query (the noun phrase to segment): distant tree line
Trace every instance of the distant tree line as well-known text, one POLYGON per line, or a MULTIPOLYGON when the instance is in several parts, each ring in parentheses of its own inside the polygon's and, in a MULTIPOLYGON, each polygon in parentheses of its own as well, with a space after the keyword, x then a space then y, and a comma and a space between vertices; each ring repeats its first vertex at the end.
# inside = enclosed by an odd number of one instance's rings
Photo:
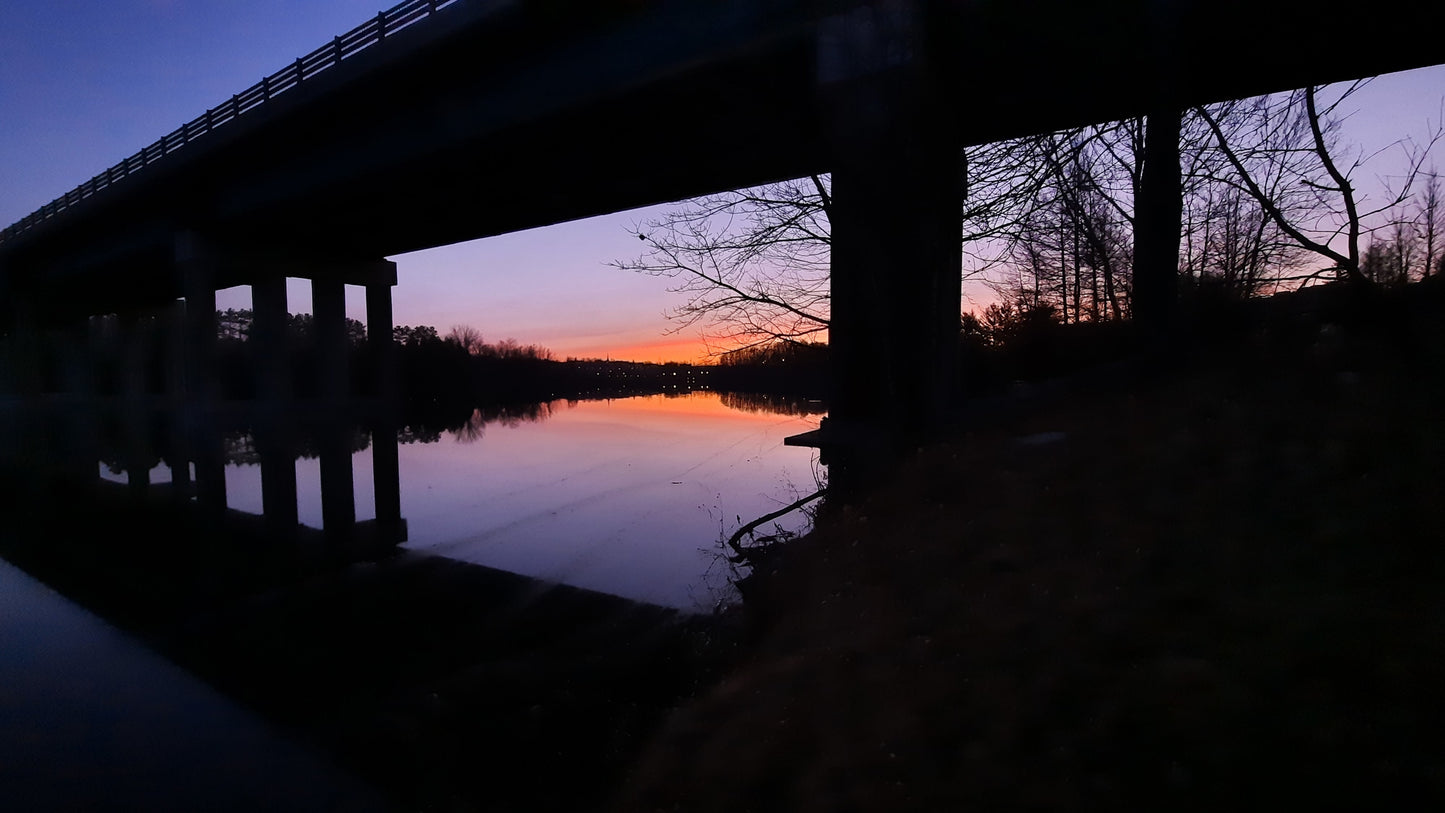
MULTIPOLYGON (((510 339, 488 342, 474 326, 456 325, 443 334, 431 325, 400 325, 393 327, 399 394, 411 413, 429 418, 431 423, 451 427, 464 425, 478 408, 485 417, 502 405, 546 403, 560 399, 582 399, 721 389, 819 395, 824 389, 826 346, 801 342, 788 349, 755 348, 726 355, 716 365, 662 364, 592 359, 558 360, 549 348, 510 339)), ((251 312, 235 309, 218 313, 218 326, 228 397, 254 397, 258 359, 250 352, 251 312)), ((310 315, 291 315, 289 325, 295 392, 304 395, 315 378, 310 315)), ((372 394, 375 353, 360 322, 347 319, 353 389, 357 394, 372 394)))
MULTIPOLYGON (((549 348, 509 339, 488 343, 476 328, 457 325, 444 334, 430 325, 398 325, 392 329, 397 395, 411 412, 429 414, 429 424, 452 427, 465 422, 475 409, 550 401, 728 389, 819 397, 825 390, 826 345, 797 342, 785 348, 758 347, 728 354, 713 365, 665 364, 595 359, 557 359, 549 348)), ((119 394, 134 386, 153 394, 165 393, 171 375, 161 320, 139 316, 123 325, 116 315, 95 317, 92 326, 97 338, 94 362, 96 390, 101 394, 119 394)), ((260 348, 253 342, 254 320, 250 309, 227 309, 217 313, 217 349, 214 369, 221 398, 243 400, 261 396, 269 358, 260 358, 260 348)), ((321 362, 311 314, 289 314, 285 349, 291 395, 300 398, 315 397, 321 362)), ((360 320, 345 320, 351 394, 375 397, 379 356, 360 320)), ((57 387, 61 376, 52 370, 46 377, 57 387)))
POLYGON ((723 390, 821 398, 828 394, 829 370, 828 347, 826 343, 814 341, 775 341, 750 346, 724 353, 718 357, 714 375, 714 387, 723 390))

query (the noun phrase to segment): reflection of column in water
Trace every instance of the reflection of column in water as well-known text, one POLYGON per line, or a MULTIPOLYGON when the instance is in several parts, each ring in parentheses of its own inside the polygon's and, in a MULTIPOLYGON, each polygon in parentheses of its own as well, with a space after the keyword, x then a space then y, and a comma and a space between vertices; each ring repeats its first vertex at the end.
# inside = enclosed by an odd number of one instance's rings
POLYGON ((399 473, 399 456, 397 430, 394 422, 388 417, 378 421, 371 432, 371 440, 376 519, 383 533, 395 538, 395 532, 400 529, 401 519, 399 473))
POLYGON ((317 437, 319 449, 322 501, 323 529, 330 539, 342 539, 351 535, 356 519, 350 423, 344 420, 337 420, 318 427, 317 437))
POLYGON ((151 462, 148 413, 145 404, 138 399, 128 397, 122 407, 122 464, 126 472, 128 486, 134 497, 143 498, 149 487, 151 462))
POLYGON ((165 429, 167 439, 165 459, 171 473, 172 497, 177 502, 189 502, 196 490, 192 481, 190 464, 193 457, 193 453, 181 417, 181 410, 173 408, 166 414, 165 429))
POLYGON ((223 513, 227 505, 223 438, 214 411, 200 404, 192 403, 181 411, 189 444, 195 465, 196 495, 197 502, 206 510, 215 514, 223 513))
POLYGON ((255 442, 260 461, 262 492, 262 510, 268 529, 281 541, 293 535, 298 525, 297 479, 295 462, 297 454, 294 428, 277 405, 271 405, 254 425, 255 442))

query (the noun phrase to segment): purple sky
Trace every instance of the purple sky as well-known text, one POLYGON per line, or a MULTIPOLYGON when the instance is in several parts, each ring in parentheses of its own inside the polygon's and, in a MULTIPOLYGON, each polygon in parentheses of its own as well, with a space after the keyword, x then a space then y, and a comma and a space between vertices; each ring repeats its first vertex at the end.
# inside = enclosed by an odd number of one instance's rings
MULTIPOLYGON (((8 225, 190 119, 376 13, 388 0, 7 0, 0 8, 0 226, 8 225)), ((669 281, 608 268, 607 260, 634 257, 640 244, 626 229, 649 211, 639 210, 398 257, 401 279, 394 296, 397 324, 474 325, 490 340, 508 337, 549 346, 560 355, 631 357, 644 360, 691 359, 703 352, 695 332, 671 337, 664 313, 680 301, 667 291, 669 281)), ((1374 150, 1407 133, 1421 134, 1440 117, 1445 67, 1381 78, 1360 95, 1347 135, 1374 150)), ((1398 162, 1388 153, 1358 175, 1360 181, 1394 172, 1398 162)), ((292 310, 310 310, 303 282, 292 287, 292 310)), ((247 306, 248 292, 221 295, 221 306, 247 306)))

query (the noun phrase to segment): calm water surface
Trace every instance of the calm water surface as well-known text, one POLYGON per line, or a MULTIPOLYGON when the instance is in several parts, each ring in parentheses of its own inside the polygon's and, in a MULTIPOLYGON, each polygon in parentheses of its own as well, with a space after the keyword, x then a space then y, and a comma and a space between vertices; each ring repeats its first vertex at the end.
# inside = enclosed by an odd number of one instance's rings
MULTIPOLYGON (((715 393, 693 393, 679 397, 655 396, 557 405, 546 420, 509 425, 489 424, 480 439, 445 435, 439 443, 401 446, 402 510, 409 523, 411 548, 659 604, 691 609, 712 606, 728 589, 728 567, 719 559, 721 534, 815 490, 812 450, 782 446, 783 437, 816 427, 817 420, 729 409, 715 393)), ((792 531, 804 527, 806 519, 798 515, 783 524, 792 531)))
MULTIPOLYGON (((731 598, 732 571, 721 557, 721 539, 740 525, 816 490, 816 452, 782 445, 783 437, 816 428, 820 415, 802 417, 730 408, 718 393, 696 392, 676 397, 646 396, 603 401, 557 402, 542 407, 533 418, 471 425, 430 442, 405 442, 399 447, 402 509, 410 530, 407 548, 676 608, 703 611, 731 598)), ((243 511, 261 513, 259 465, 227 465, 228 505, 243 511)), ((319 460, 296 460, 299 521, 321 528, 319 460)), ((353 455, 357 519, 374 518, 370 447, 353 455)), ((776 523, 793 532, 806 527, 806 517, 795 513, 776 523)), ((150 474, 153 483, 169 480, 169 473, 160 465, 150 474)))

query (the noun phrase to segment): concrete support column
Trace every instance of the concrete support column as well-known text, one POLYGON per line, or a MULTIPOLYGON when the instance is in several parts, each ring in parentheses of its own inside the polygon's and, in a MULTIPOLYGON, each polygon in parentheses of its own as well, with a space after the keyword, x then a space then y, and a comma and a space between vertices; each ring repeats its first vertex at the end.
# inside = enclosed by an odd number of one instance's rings
POLYGON ((159 311, 159 332, 163 346, 163 387, 167 400, 173 408, 184 402, 187 396, 187 312, 185 299, 174 299, 159 311))
POLYGON ((153 317, 149 313, 132 311, 120 316, 121 357, 120 412, 122 423, 122 463, 126 472, 128 486, 133 495, 139 498, 144 497, 149 489, 151 461, 153 457, 149 427, 150 410, 149 365, 154 348, 155 326, 153 317))
POLYGON ((288 330, 289 314, 285 276, 277 274, 256 279, 252 281, 253 319, 251 337, 252 362, 256 377, 256 396, 262 403, 262 417, 255 428, 257 449, 260 457, 263 515, 273 537, 279 540, 290 539, 299 523, 296 468, 296 440, 287 414, 292 391, 290 353, 288 330))
POLYGON ((38 322, 32 303, 12 293, 11 297, 0 303, 0 307, 8 306, 8 331, 4 341, 3 400, 4 415, 0 415, 0 430, 5 434, 0 440, 0 462, 22 475, 31 472, 44 458, 37 418, 39 396, 42 390, 41 345, 38 322))
MULTIPOLYGON (((341 403, 349 396, 348 343, 346 329, 344 281, 333 274, 312 280, 314 326, 318 366, 318 397, 326 402, 341 403)), ((354 531, 356 518, 351 442, 352 427, 350 418, 340 418, 319 427, 318 435, 322 497, 323 529, 331 540, 349 539, 354 531)))
POLYGON ((216 280, 218 261, 215 250, 194 233, 186 232, 177 236, 175 263, 185 300, 185 388, 189 402, 210 405, 219 397, 215 373, 217 356, 216 280))
POLYGON ((345 286, 342 281, 332 278, 312 279, 313 311, 313 326, 319 368, 318 375, 318 396, 325 400, 341 400, 347 397, 349 389, 348 346, 346 331, 345 302, 345 286))
POLYGON ((94 484, 99 453, 99 437, 93 343, 90 318, 83 316, 54 331, 52 340, 57 348, 61 371, 61 383, 64 393, 60 408, 53 417, 61 458, 57 463, 70 488, 88 487, 94 484))
POLYGON ((373 482, 377 524, 383 528, 389 537, 399 540, 401 525, 399 455, 395 412, 398 399, 397 353, 393 335, 392 289, 396 283, 395 263, 388 263, 390 275, 366 285, 367 332, 373 366, 371 382, 379 408, 371 433, 371 445, 373 460, 373 482))
POLYGON ((959 394, 958 337, 960 327, 962 163, 951 120, 940 119, 938 98, 925 41, 926 24, 921 4, 902 2, 859 6, 824 25, 820 40, 819 99, 833 147, 830 348, 834 369, 835 394, 830 406, 830 427, 842 436, 891 446, 913 443, 947 424, 959 394))
POLYGON ((76 399, 89 399, 95 396, 94 350, 89 317, 74 319, 52 331, 52 343, 56 348, 60 374, 59 383, 62 392, 76 399))
POLYGON ((149 363, 154 350, 155 338, 155 326, 153 318, 149 314, 137 312, 128 312, 120 316, 121 363, 120 376, 120 394, 127 408, 144 403, 150 395, 149 363))
POLYGON ((397 394, 397 356, 393 333, 392 287, 396 284, 393 265, 393 274, 389 282, 370 283, 365 286, 367 335, 374 367, 372 373, 372 385, 375 394, 384 404, 394 402, 397 394))
POLYGON ((39 321, 31 304, 23 301, 13 303, 13 317, 7 348, 7 394, 27 399, 39 396, 43 389, 43 345, 39 321))
POLYGON ((253 314, 252 333, 250 337, 253 364, 256 371, 256 396, 263 401, 285 401, 291 397, 291 370, 288 334, 289 312, 285 277, 277 275, 258 279, 252 282, 253 314))
POLYGON ((165 388, 167 396, 168 414, 166 422, 167 443, 164 456, 172 476, 172 497, 178 501, 187 501, 195 494, 190 467, 194 455, 191 439, 185 429, 184 412, 186 397, 186 345, 187 325, 185 300, 172 300, 162 314, 162 327, 165 338, 165 388))
POLYGON ((186 403, 183 410, 195 464, 197 501, 207 510, 219 513, 226 508, 224 452, 214 413, 218 391, 215 374, 217 357, 216 280, 219 262, 215 252, 198 234, 183 231, 176 239, 175 267, 185 298, 185 381, 186 403))
MULTIPOLYGON (((314 326, 319 369, 318 397, 338 404, 347 398, 349 390, 348 344, 346 332, 344 282, 327 278, 312 280, 314 326)), ((351 426, 349 420, 341 419, 321 427, 319 436, 323 521, 324 529, 330 539, 348 538, 354 529, 356 519, 351 447, 351 426)))

